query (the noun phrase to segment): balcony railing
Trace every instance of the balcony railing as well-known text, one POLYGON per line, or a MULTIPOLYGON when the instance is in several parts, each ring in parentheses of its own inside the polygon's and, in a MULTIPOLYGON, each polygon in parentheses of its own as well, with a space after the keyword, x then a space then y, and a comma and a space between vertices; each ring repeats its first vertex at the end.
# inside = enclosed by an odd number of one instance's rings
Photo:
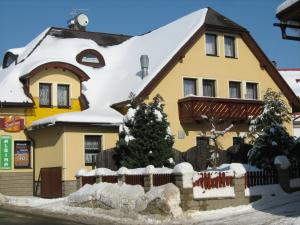
POLYGON ((214 98, 206 97, 198 97, 187 97, 178 101, 179 115, 181 123, 185 123, 198 122, 207 118, 214 117, 214 118, 236 120, 234 121, 243 120, 247 120, 251 116, 256 117, 262 113, 262 101, 255 100, 237 99, 214 98))

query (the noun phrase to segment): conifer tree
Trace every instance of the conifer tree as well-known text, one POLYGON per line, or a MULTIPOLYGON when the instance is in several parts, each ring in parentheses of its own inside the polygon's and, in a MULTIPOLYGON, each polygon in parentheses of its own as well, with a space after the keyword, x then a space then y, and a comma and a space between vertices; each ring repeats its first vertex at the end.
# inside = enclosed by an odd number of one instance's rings
POLYGON ((286 104, 282 98, 282 94, 268 89, 264 95, 263 104, 263 111, 261 115, 254 119, 250 121, 249 133, 250 143, 254 144, 252 149, 249 150, 248 155, 248 161, 252 164, 257 166, 260 168, 270 168, 273 166, 274 158, 278 155, 284 155, 289 156, 289 153, 292 148, 294 144, 294 139, 288 133, 283 123, 288 123, 291 119, 291 115, 286 104))
POLYGON ((164 112, 164 105, 162 104, 163 98, 158 95, 153 98, 153 101, 148 104, 135 97, 132 98, 127 114, 124 118, 124 123, 120 126, 119 139, 116 145, 116 161, 118 166, 124 166, 128 168, 133 168, 144 167, 148 165, 153 165, 157 167, 168 166, 168 167, 172 166, 172 161, 173 155, 172 148, 174 141, 174 139, 170 132, 169 124, 167 121, 167 116, 164 112))

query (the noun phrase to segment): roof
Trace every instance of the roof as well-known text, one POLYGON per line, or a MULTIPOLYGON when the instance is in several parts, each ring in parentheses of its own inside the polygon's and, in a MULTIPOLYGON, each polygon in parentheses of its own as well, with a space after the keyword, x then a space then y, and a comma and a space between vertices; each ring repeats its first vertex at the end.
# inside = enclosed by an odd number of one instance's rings
POLYGON ((300 68, 289 68, 285 69, 279 69, 279 71, 281 75, 285 80, 297 96, 300 97, 300 68))
POLYGON ((87 123, 106 123, 117 124, 122 122, 123 115, 110 107, 112 104, 127 101, 131 91, 137 95, 146 94, 159 83, 163 76, 166 76, 167 72, 178 60, 201 35, 207 29, 212 28, 235 32, 239 32, 260 61, 266 68, 276 83, 282 87, 290 100, 295 101, 296 97, 252 38, 246 29, 233 22, 210 8, 205 8, 194 12, 155 30, 142 35, 132 37, 119 35, 91 33, 89 38, 84 32, 69 31, 65 29, 51 28, 46 29, 24 48, 11 49, 12 54, 19 55, 17 65, 11 65, 5 69, 0 69, 0 102, 9 101, 22 103, 27 102, 33 102, 25 94, 19 79, 36 68, 52 62, 70 64, 89 76, 90 79, 82 83, 82 90, 89 103, 89 108, 81 112, 77 112, 54 115, 34 122, 32 126, 38 126, 42 124, 52 124, 60 122, 87 123), (105 66, 101 68, 93 68, 80 64, 76 60, 76 55, 87 49, 93 49, 101 53, 105 60, 105 66), (140 55, 149 55, 150 63, 147 77, 141 78, 140 55))
POLYGON ((277 18, 284 21, 298 21, 299 23, 300 15, 300 0, 287 0, 285 1, 277 7, 276 14, 277 18))

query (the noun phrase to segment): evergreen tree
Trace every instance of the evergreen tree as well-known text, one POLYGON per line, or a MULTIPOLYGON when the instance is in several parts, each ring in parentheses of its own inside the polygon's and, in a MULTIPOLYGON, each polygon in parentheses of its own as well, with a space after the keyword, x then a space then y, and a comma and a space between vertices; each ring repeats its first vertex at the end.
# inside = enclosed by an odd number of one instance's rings
POLYGON ((172 160, 173 155, 172 148, 174 141, 174 139, 170 132, 169 124, 167 121, 167 116, 164 112, 164 105, 162 104, 163 98, 158 95, 153 98, 153 101, 148 104, 134 97, 131 100, 127 115, 124 118, 124 123, 120 127, 119 140, 116 145, 116 161, 118 166, 124 166, 128 168, 133 168, 144 167, 148 165, 153 165, 157 167, 168 166, 168 167, 172 166, 172 160))
POLYGON ((294 144, 294 139, 289 135, 284 126, 284 123, 288 123, 291 119, 291 115, 288 110, 287 104, 283 101, 281 93, 274 92, 269 88, 264 96, 263 102, 263 111, 261 115, 254 119, 250 121, 249 134, 250 142, 254 144, 252 149, 248 153, 248 161, 252 164, 257 166, 260 168, 270 168, 273 166, 274 158, 278 155, 284 155, 288 156, 290 151, 294 144))

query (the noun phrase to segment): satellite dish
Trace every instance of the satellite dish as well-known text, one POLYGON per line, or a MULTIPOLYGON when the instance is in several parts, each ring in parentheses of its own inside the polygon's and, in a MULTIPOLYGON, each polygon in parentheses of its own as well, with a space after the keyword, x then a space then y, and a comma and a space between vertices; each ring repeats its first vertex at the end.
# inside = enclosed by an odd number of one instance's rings
POLYGON ((88 25, 89 21, 88 17, 86 16, 88 15, 82 14, 78 14, 80 15, 76 16, 76 20, 79 25, 83 27, 86 27, 88 25))

